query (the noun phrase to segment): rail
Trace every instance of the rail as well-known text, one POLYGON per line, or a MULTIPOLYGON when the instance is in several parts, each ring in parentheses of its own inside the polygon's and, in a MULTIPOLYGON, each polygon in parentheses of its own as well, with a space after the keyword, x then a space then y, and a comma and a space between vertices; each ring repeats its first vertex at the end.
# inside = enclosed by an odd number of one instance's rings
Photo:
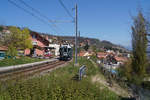
POLYGON ((29 67, 30 66, 26 66, 24 69, 23 67, 20 69, 18 69, 18 66, 16 70, 9 70, 8 72, 8 70, 0 74, 0 80, 4 81, 6 80, 13 79, 17 79, 21 78, 20 79, 25 77, 28 78, 27 76, 35 76, 33 75, 38 74, 42 72, 57 68, 59 65, 62 65, 66 63, 65 61, 53 60, 52 61, 43 63, 40 63, 40 65, 34 64, 34 66, 29 65, 31 66, 29 67))
POLYGON ((16 65, 4 67, 0 67, 0 74, 7 73, 12 72, 10 71, 15 71, 28 68, 31 67, 38 66, 36 65, 41 65, 47 63, 53 62, 54 61, 58 61, 58 59, 52 59, 44 61, 43 61, 31 63, 26 64, 16 65))

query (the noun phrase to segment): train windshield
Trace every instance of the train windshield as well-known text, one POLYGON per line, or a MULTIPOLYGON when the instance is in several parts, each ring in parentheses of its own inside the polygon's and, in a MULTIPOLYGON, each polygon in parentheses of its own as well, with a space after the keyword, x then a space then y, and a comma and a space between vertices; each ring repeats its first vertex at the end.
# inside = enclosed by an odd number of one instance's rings
POLYGON ((67 52, 67 47, 64 47, 64 52, 67 52))
POLYGON ((68 52, 72 51, 71 50, 71 48, 68 48, 68 52))

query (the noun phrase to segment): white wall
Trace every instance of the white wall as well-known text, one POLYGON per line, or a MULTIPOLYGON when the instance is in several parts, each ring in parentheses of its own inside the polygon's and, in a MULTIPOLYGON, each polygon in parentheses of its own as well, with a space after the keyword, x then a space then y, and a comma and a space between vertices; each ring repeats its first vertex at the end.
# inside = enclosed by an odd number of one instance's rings
POLYGON ((56 44, 49 44, 49 47, 51 47, 55 48, 55 56, 58 56, 59 54, 60 45, 56 44))

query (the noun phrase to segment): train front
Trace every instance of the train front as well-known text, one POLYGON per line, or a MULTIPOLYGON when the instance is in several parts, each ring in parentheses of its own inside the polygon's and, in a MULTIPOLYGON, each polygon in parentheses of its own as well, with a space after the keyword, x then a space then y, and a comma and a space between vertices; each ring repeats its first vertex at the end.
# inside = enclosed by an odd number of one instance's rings
POLYGON ((60 60, 70 60, 72 57, 72 47, 69 45, 64 45, 60 46, 60 51, 59 49, 60 55, 60 60))

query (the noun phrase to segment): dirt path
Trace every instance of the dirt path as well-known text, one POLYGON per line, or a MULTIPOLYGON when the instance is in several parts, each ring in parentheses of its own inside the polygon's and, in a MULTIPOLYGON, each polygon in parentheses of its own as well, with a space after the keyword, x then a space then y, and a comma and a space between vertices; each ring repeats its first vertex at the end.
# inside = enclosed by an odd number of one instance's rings
MULTIPOLYGON (((108 82, 107 81, 104 77, 103 75, 98 74, 92 77, 92 82, 95 83, 99 83, 103 85, 105 89, 106 86, 109 90, 110 90, 114 92, 118 95, 124 97, 129 97, 130 94, 128 93, 129 92, 119 86, 117 83, 113 82, 113 85, 114 86, 110 87, 108 82)), ((93 64, 95 66, 93 67, 98 67, 94 61, 90 60, 93 64)), ((102 89, 102 87, 99 88, 102 89)))
MULTIPOLYGON (((118 85, 119 84, 113 83, 113 86, 111 87, 110 88, 109 83, 107 83, 106 79, 102 78, 101 77, 100 75, 96 75, 92 77, 92 82, 95 83, 99 83, 103 85, 103 86, 108 88, 110 90, 114 92, 118 95, 124 97, 128 97, 129 95, 129 93, 118 85)), ((101 86, 101 88, 102 88, 102 87, 101 86)))

